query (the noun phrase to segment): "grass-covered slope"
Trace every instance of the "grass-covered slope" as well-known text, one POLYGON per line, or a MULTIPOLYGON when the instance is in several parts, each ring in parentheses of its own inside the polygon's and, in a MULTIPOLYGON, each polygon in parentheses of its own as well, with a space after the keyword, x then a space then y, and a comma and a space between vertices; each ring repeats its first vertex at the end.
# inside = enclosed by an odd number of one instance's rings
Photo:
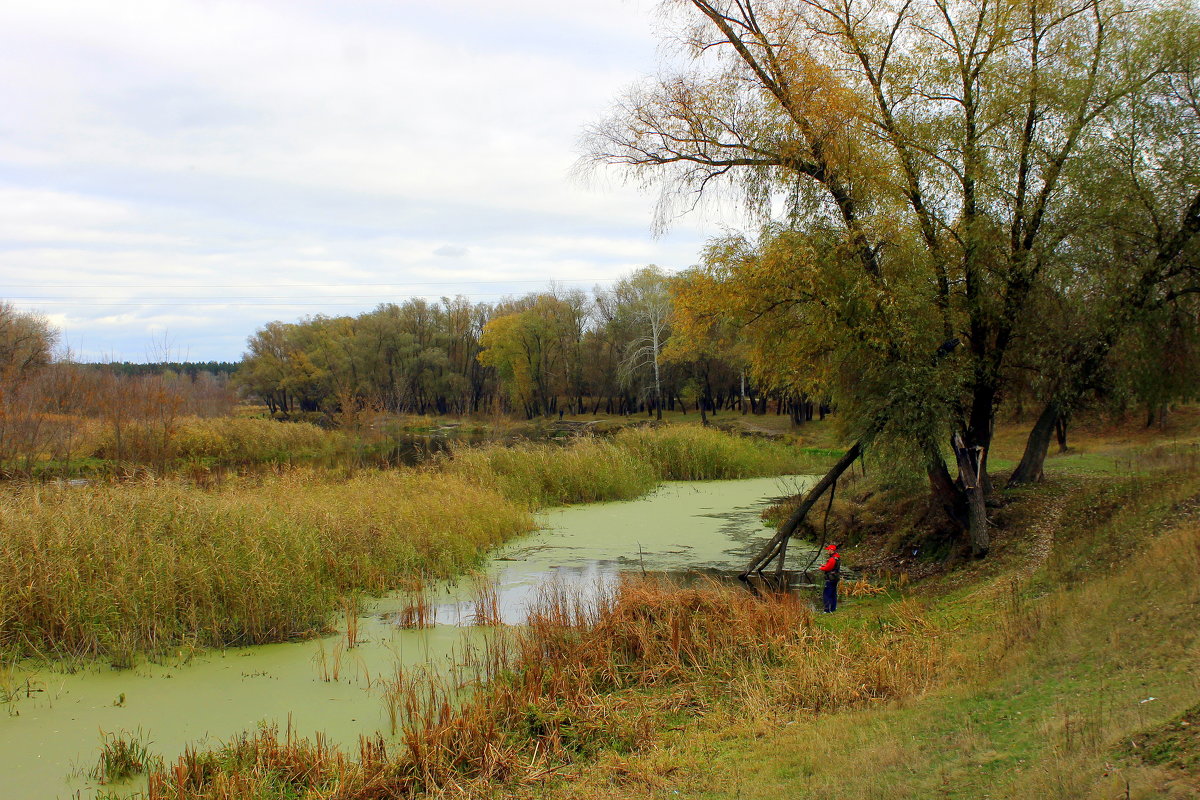
POLYGON ((1192 798, 1200 795, 1200 741, 1190 727, 1200 696, 1200 478, 1184 441, 1149 441, 1136 431, 1123 445, 1118 436, 1086 437, 1080 444, 1104 469, 1058 467, 1050 482, 1009 496, 992 560, 950 571, 885 598, 850 602, 836 615, 819 620, 830 631, 852 632, 885 624, 902 594, 918 605, 952 665, 919 696, 861 706, 832 701, 818 713, 802 707, 728 705, 692 719, 642 752, 599 760, 559 786, 555 797, 656 796, 674 791, 696 798, 1021 798, 1192 798), (1133 474, 1113 473, 1111 465, 1122 461, 1133 466, 1133 474))

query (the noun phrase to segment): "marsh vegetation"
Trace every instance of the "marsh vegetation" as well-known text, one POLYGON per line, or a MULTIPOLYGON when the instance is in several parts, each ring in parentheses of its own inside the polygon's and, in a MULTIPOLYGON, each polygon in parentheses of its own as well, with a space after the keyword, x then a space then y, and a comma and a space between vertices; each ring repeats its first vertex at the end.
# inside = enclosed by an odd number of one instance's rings
POLYGON ((180 646, 217 647, 281 641, 325 631, 345 596, 359 592, 377 594, 415 580, 448 577, 478 564, 490 548, 534 528, 531 511, 553 505, 633 498, 682 473, 691 478, 748 477, 800 471, 806 458, 784 444, 732 437, 716 431, 675 427, 624 432, 611 440, 583 438, 564 444, 464 447, 417 468, 351 471, 297 468, 227 478, 205 488, 183 478, 152 478, 79 487, 59 484, 16 484, 0 488, 0 514, 6 531, 0 546, 0 647, 7 655, 104 656, 126 665, 138 654, 180 646))

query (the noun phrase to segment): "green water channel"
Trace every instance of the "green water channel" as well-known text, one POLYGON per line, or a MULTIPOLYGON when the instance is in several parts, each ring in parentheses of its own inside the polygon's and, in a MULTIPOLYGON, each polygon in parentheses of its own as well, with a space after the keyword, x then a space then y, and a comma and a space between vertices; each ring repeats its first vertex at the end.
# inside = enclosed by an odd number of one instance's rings
MULTIPOLYGON (((15 670, 0 677, 6 693, 17 697, 0 707, 0 799, 23 800, 95 796, 95 784, 85 773, 96 764, 102 732, 140 732, 152 742, 150 750, 171 760, 189 746, 212 744, 267 721, 309 737, 320 731, 333 743, 354 744, 362 733, 390 733, 389 718, 382 698, 384 682, 399 666, 444 668, 475 638, 487 635, 486 629, 473 626, 475 579, 431 587, 435 626, 409 630, 396 626, 397 613, 410 599, 399 593, 376 600, 358 621, 358 647, 347 648, 346 620, 339 620, 340 633, 317 640, 196 653, 178 652, 158 663, 144 662, 131 669, 117 670, 96 663, 69 674, 60 669, 15 670)), ((760 512, 772 499, 797 492, 807 479, 793 477, 695 483, 671 482, 640 500, 571 507, 541 514, 542 530, 497 550, 484 569, 497 588, 503 621, 519 625, 529 600, 550 580, 591 592, 614 580, 621 571, 673 572, 737 570, 771 533, 761 523, 760 512)), ((807 562, 805 547, 793 549, 793 564, 807 562)))

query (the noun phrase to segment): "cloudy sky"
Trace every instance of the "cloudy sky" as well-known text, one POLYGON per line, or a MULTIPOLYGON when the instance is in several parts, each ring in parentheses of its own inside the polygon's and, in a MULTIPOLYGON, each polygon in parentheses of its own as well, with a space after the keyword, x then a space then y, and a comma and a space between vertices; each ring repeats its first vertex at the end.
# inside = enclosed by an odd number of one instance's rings
POLYGON ((546 287, 550 280, 587 289, 650 262, 673 270, 693 263, 704 238, 721 230, 713 215, 688 215, 657 239, 650 234, 655 198, 611 180, 582 184, 570 176, 582 128, 602 116, 623 87, 655 71, 660 63, 654 0, 106 0, 0 2, 0 286, 0 298, 48 315, 78 358, 142 361, 169 355, 189 360, 238 359, 248 335, 266 322, 318 313, 352 314, 412 296, 466 295, 481 301, 546 287))

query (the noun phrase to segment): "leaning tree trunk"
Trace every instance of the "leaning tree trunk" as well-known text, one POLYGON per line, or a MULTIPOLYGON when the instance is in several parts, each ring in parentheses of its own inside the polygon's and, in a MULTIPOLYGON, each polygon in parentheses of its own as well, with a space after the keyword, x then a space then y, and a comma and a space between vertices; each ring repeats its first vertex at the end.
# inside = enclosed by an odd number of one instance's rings
POLYGON ((1050 442, 1055 433, 1061 412, 1060 404, 1052 400, 1043 409, 1028 437, 1021 461, 1010 477, 1007 486, 1011 487, 1039 482, 1043 477, 1044 464, 1050 442))
POLYGON ((807 514, 816 503, 824 492, 830 489, 840 477, 862 453, 861 443, 855 443, 807 494, 794 512, 782 523, 774 536, 755 556, 747 565, 741 574, 743 580, 752 573, 763 569, 775 558, 786 555, 787 542, 804 520, 807 514))

